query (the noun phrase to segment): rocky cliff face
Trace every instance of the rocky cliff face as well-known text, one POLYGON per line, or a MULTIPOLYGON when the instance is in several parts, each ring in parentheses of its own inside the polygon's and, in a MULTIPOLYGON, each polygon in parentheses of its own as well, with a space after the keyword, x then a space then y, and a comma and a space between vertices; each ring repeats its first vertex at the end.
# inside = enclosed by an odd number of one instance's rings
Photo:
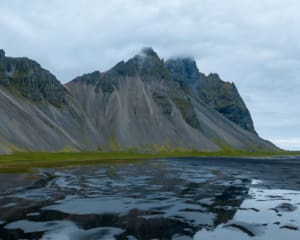
POLYGON ((0 64, 1 84, 8 85, 19 91, 23 96, 35 102, 46 101, 57 106, 62 105, 66 103, 66 97, 67 93, 65 89, 61 83, 57 80, 55 76, 48 71, 44 69, 37 63, 27 58, 17 58, 5 57, 5 52, 1 49, 0 56, 0 64))
POLYGON ((28 151, 57 151, 65 149, 76 150, 87 149, 94 150, 98 145, 96 131, 80 109, 74 104, 73 99, 62 84, 49 72, 41 67, 39 64, 27 58, 17 58, 5 57, 3 49, 0 53, 0 153, 6 153, 17 150, 28 151))
POLYGON ((241 127, 251 132, 255 133, 253 122, 250 113, 240 95, 234 83, 226 82, 222 81, 218 75, 219 74, 210 74, 207 76, 199 71, 194 60, 186 58, 182 59, 178 58, 179 59, 173 59, 166 61, 166 67, 172 75, 174 80, 180 83, 182 87, 191 92, 195 97, 199 97, 206 105, 214 109, 233 122, 237 124, 241 127))
POLYGON ((243 128, 247 130, 255 133, 253 122, 249 111, 244 102, 240 96, 238 91, 234 84, 234 83, 225 82, 221 80, 217 74, 210 74, 200 82, 200 86, 197 90, 200 98, 208 105, 212 107, 229 119, 243 128))
POLYGON ((64 149, 79 150, 128 150, 145 151, 180 150, 218 151, 225 147, 252 151, 261 150, 277 150, 274 145, 260 138, 255 132, 250 114, 233 84, 227 83, 222 81, 214 75, 206 76, 199 72, 194 61, 190 59, 175 59, 164 62, 151 48, 147 48, 127 62, 122 61, 108 71, 102 73, 98 71, 78 77, 64 86, 50 73, 35 62, 26 58, 13 58, 5 57, 4 51, 0 51, 0 152, 9 152, 13 150, 34 150, 55 151, 64 149))

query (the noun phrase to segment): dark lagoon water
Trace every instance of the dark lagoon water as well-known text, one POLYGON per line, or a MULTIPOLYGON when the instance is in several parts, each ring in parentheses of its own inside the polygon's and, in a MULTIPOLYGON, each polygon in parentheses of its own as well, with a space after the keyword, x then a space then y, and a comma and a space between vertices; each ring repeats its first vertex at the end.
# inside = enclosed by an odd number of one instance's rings
POLYGON ((135 163, 68 167, 55 169, 39 169, 34 173, 0 174, 0 239, 69 239, 73 240, 90 239, 123 239, 131 240, 138 239, 173 239, 177 240, 200 239, 241 239, 300 240, 300 158, 256 159, 224 159, 210 158, 192 159, 182 159, 148 160, 135 163))

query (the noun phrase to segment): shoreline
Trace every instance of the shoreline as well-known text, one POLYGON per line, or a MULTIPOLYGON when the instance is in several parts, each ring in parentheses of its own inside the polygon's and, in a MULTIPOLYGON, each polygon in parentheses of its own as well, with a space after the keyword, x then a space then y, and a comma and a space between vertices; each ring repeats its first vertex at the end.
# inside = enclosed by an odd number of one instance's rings
POLYGON ((66 167, 74 165, 112 164, 136 163, 145 160, 169 158, 183 159, 186 158, 232 158, 259 159, 263 158, 265 159, 288 158, 300 156, 300 152, 283 151, 277 152, 243 152, 233 151, 229 152, 221 151, 219 152, 167 152, 147 153, 125 152, 21 152, 5 155, 0 155, 0 173, 29 172, 37 168, 47 168, 66 167))

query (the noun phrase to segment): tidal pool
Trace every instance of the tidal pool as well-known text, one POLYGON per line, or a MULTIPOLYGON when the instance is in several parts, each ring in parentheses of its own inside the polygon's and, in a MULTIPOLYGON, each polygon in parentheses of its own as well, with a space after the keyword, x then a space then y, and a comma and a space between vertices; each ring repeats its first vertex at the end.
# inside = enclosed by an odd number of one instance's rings
POLYGON ((198 240, 205 239, 283 239, 296 240, 300 239, 300 158, 255 159, 205 158, 187 158, 183 159, 169 159, 147 160, 136 163, 120 164, 104 164, 51 169, 37 169, 35 173, 0 174, 0 239, 68 239, 72 240, 95 239, 128 239, 173 239, 181 240, 194 239, 198 240))

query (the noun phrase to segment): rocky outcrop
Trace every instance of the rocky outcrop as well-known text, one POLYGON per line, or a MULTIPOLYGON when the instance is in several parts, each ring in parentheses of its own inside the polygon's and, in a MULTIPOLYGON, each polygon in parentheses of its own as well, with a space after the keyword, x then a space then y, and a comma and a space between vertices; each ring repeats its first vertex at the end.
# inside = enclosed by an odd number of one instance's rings
POLYGON ((0 51, 0 153, 10 152, 14 150, 33 151, 57 151, 66 149, 75 151, 86 150, 107 150, 163 151, 180 150, 217 151, 227 148, 253 151, 262 150, 277 150, 275 146, 269 142, 262 139, 255 133, 249 112, 243 103, 234 85, 224 82, 212 75, 206 76, 199 72, 194 61, 190 59, 179 59, 164 61, 150 48, 145 48, 141 52, 126 62, 122 61, 107 72, 96 71, 76 78, 64 86, 51 73, 44 69, 37 63, 27 58, 14 58, 6 57, 4 51, 0 51), (238 109, 247 110, 243 112, 238 109))
POLYGON ((219 74, 210 74, 207 76, 199 71, 194 60, 187 58, 179 58, 166 61, 165 65, 171 74, 174 80, 180 83, 182 87, 199 98, 208 106, 216 110, 224 116, 241 127, 251 132, 255 133, 253 122, 250 113, 240 95, 237 89, 233 83, 222 81, 218 75, 219 74))
POLYGON ((233 122, 237 124, 243 128, 251 132, 256 133, 254 127, 252 119, 249 111, 239 93, 234 83, 225 82, 221 80, 218 74, 210 74, 205 77, 199 82, 199 86, 197 89, 198 96, 209 106, 213 108, 222 114, 227 118, 233 122))
POLYGON ((27 58, 16 58, 6 57, 3 49, 0 53, 0 61, 1 83, 5 85, 9 85, 19 92, 25 97, 35 102, 47 101, 52 104, 59 106, 66 103, 66 97, 67 93, 65 89, 61 83, 57 80, 55 76, 48 71, 44 69, 36 62, 27 58))
POLYGON ((189 58, 178 58, 176 59, 170 59, 165 62, 165 66, 168 70, 172 76, 173 79, 178 82, 184 87, 189 87, 193 86, 202 79, 205 75, 199 72, 196 63, 193 59, 189 58))
POLYGON ((27 58, 17 58, 5 57, 4 51, 0 51, 0 153, 8 153, 14 151, 58 151, 66 149, 75 151, 82 150, 95 150, 99 144, 96 130, 85 116, 84 112, 75 105, 73 99, 62 84, 48 71, 44 69, 37 63, 27 58))

